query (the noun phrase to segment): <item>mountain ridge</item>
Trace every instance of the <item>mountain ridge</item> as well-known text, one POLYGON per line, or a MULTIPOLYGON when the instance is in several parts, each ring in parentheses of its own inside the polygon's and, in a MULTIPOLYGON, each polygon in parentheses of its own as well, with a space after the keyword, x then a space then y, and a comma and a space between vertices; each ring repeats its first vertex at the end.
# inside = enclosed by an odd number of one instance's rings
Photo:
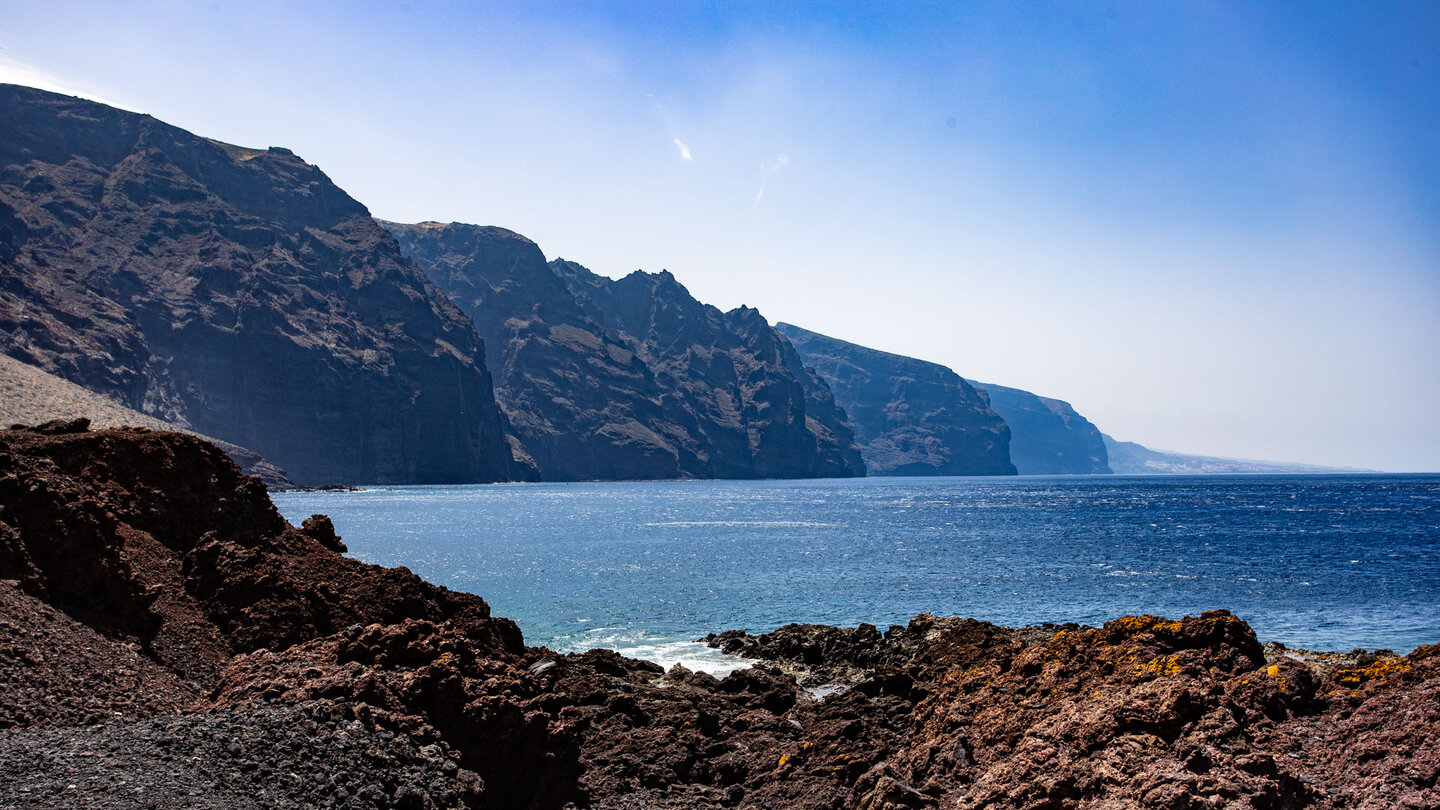
POLYGON ((451 483, 502 480, 522 474, 508 448, 478 336, 469 321, 400 252, 395 240, 371 220, 367 209, 287 148, 249 149, 204 138, 150 117, 39 90, 0 85, 0 111, 8 125, 0 134, 0 351, 168 422, 253 449, 288 470, 301 483, 451 483))
POLYGON ((791 348, 756 311, 741 307, 726 313, 696 300, 668 271, 652 274, 639 271, 617 281, 597 276, 581 265, 561 259, 547 263, 536 243, 508 229, 454 222, 383 223, 405 252, 474 323, 485 340, 498 396, 517 441, 547 480, 826 477, 863 474, 863 465, 846 422, 822 383, 808 374, 791 348))
POLYGON ((1009 457, 1011 432, 983 394, 950 369, 930 362, 868 348, 782 322, 775 328, 789 339, 807 365, 824 380, 849 416, 868 469, 878 475, 1012 475, 1017 472, 1009 457))

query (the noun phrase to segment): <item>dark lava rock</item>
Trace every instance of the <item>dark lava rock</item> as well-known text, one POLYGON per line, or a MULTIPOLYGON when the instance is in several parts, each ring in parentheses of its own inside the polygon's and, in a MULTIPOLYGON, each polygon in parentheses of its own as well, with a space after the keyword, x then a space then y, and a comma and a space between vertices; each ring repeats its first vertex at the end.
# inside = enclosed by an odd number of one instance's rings
POLYGON ((991 407, 985 396, 947 367, 912 358, 881 352, 783 323, 775 327, 791 341, 805 364, 815 369, 848 415, 867 467, 871 475, 1013 475, 1017 471, 1010 461, 1010 429, 991 407))
POLYGON ((974 387, 988 395, 990 405, 1008 424, 1011 430, 1010 457, 1019 473, 1027 475, 1052 474, 1111 474, 1106 446, 1099 430, 1068 403, 1060 400, 1038 396, 1030 392, 998 385, 975 382, 974 387))
POLYGON ((117 716, 146 717, 177 712, 195 702, 202 695, 199 687, 146 655, 140 644, 106 637, 42 601, 21 591, 14 580, 0 580, 0 684, 4 684, 4 695, 0 699, 0 728, 62 727, 100 722, 117 716))
POLYGON ((333 549, 339 538, 314 517, 306 532, 289 526, 270 503, 262 482, 247 476, 217 447, 185 434, 118 429, 49 435, 28 431, 0 431, 0 578, 17 580, 20 588, 109 637, 142 645, 154 658, 186 678, 208 683, 234 653, 262 648, 278 649, 355 624, 419 618, 462 621, 475 633, 492 640, 497 655, 521 649, 520 634, 508 620, 492 619, 482 599, 430 585, 404 569, 384 569, 342 557, 333 549))
POLYGON ((742 308, 726 314, 697 302, 668 274, 639 274, 615 283, 566 261, 547 264, 539 248, 527 238, 501 228, 427 222, 414 225, 386 223, 405 251, 475 323, 486 343, 498 397, 520 444, 546 480, 692 478, 814 477, 864 474, 846 419, 823 384, 808 373, 790 347, 754 310, 742 308))
POLYGON ((483 785, 477 775, 460 768, 452 752, 440 744, 425 744, 358 720, 352 707, 325 700, 287 705, 264 706, 241 712, 222 712, 141 720, 123 719, 79 729, 0 732, 0 796, 6 808, 193 808, 208 810, 307 810, 311 808, 395 808, 402 810, 479 807, 483 785))
POLYGON ((0 85, 0 351, 158 418, 250 449, 281 466, 300 484, 491 482, 517 475, 477 335, 468 320, 401 254, 393 238, 318 169, 284 149, 256 150, 211 141, 145 116, 39 90, 0 85))

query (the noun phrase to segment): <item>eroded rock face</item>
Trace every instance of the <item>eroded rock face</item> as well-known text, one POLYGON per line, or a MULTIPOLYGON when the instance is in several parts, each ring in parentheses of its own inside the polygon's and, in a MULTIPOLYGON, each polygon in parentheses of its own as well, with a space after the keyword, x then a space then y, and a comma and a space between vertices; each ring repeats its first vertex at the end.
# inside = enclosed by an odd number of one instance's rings
POLYGON ((756 309, 742 306, 724 313, 693 298, 670 272, 648 273, 637 271, 619 280, 605 279, 572 262, 557 260, 550 265, 564 279, 585 312, 615 334, 651 368, 657 380, 695 416, 715 478, 843 477, 864 475, 866 470, 847 418, 820 377, 807 370, 787 339, 772 328, 756 309))
POLYGON ((993 410, 1003 418, 1011 430, 1010 457, 1019 473, 1024 475, 1059 474, 1111 474, 1106 447, 1101 432, 1067 402, 1004 386, 975 382, 975 388, 985 393, 993 410))
POLYGON ((233 654, 261 648, 280 649, 356 624, 417 618, 458 621, 493 644, 496 654, 521 650, 520 633, 507 620, 491 619, 483 599, 430 585, 404 569, 382 569, 339 556, 339 540, 326 520, 307 521, 305 531, 289 526, 271 504, 261 481, 244 475, 221 450, 193 436, 136 429, 89 431, 0 430, 0 579, 15 580, 22 591, 53 606, 107 637, 140 644, 154 659, 188 679, 209 684, 233 654))
POLYGON ((392 237, 322 172, 285 149, 254 150, 206 140, 151 118, 74 98, 8 85, 0 90, 0 351, 150 415, 253 450, 276 463, 301 484, 384 482, 415 483, 494 481, 516 474, 478 339, 470 322, 400 252, 392 237))
POLYGON ((888 737, 888 748, 833 806, 856 807, 1064 808, 1106 807, 1249 808, 1431 807, 1440 799, 1435 777, 1440 774, 1440 702, 1440 647, 1424 647, 1404 658, 1371 655, 1369 666, 1322 669, 1283 655, 1270 664, 1248 626, 1223 610, 1177 621, 1148 616, 1126 617, 1097 628, 1069 626, 1013 630, 979 622, 922 616, 881 636, 872 626, 847 629, 794 625, 757 637, 729 631, 714 640, 767 658, 792 671, 814 672, 818 649, 821 665, 854 677, 856 662, 880 662, 850 692, 905 695, 903 731, 888 737))
POLYGON ((426 222, 415 225, 382 223, 398 237, 402 248, 476 324, 486 342, 500 400, 520 445, 547 480, 681 478, 825 477, 863 474, 864 468, 848 424, 825 384, 807 370, 789 345, 755 310, 742 307, 727 314, 698 302, 668 274, 637 274, 616 283, 567 261, 547 263, 537 245, 522 236, 500 228, 426 222))
POLYGON ((816 369, 847 413, 870 475, 1013 475, 1016 471, 1009 458, 1010 429, 981 393, 945 366, 874 350, 782 323, 775 327, 792 342, 804 363, 816 369))

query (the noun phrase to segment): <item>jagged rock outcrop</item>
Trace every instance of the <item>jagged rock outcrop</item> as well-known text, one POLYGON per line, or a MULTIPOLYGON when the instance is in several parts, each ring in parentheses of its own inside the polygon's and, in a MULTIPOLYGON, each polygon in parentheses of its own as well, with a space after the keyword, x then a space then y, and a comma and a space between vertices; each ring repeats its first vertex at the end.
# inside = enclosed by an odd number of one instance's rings
POLYGON ((181 801, 200 806, 474 808, 927 808, 1237 807, 1242 808, 1427 808, 1440 803, 1440 645, 1394 654, 1329 656, 1322 667, 1261 647, 1248 626, 1223 610, 1177 621, 1138 615, 1094 627, 1005 628, 974 620, 923 615, 889 632, 794 624, 760 637, 729 631, 716 639, 773 662, 719 679, 598 650, 570 656, 524 645, 513 623, 492 616, 482 599, 428 585, 404 569, 383 569, 339 556, 344 546, 328 518, 314 516, 295 529, 279 517, 260 486, 217 449, 192 436, 136 430, 90 430, 0 431, 0 692, 0 794, 22 806, 148 807, 181 801), (850 685, 817 701, 790 674, 803 671, 850 685))
POLYGON ((519 636, 511 622, 491 618, 482 599, 429 585, 407 571, 365 565, 339 555, 344 549, 327 517, 309 520, 299 529, 289 526, 272 505, 261 482, 246 476, 221 450, 193 436, 134 428, 94 431, 77 424, 71 428, 0 430, 0 579, 15 579, 19 588, 106 635, 138 643, 164 665, 192 679, 206 682, 236 653, 262 648, 278 649, 355 624, 415 618, 463 621, 498 639, 497 649, 519 650, 519 636))
POLYGON ((847 422, 823 384, 806 371, 787 343, 753 310, 744 307, 727 314, 694 300, 669 274, 638 274, 617 282, 598 277, 573 262, 547 262, 532 241, 505 229, 453 223, 383 224, 395 234, 404 250, 475 323, 487 345, 498 396, 520 445, 547 480, 681 478, 825 477, 864 474, 847 422))
POLYGON ((1005 420, 1011 431, 1010 458, 1020 474, 1036 475, 1057 474, 1107 474, 1111 472, 1105 445, 1099 430, 1068 403, 1060 400, 1038 396, 1030 392, 993 384, 974 382, 975 388, 986 393, 992 408, 1005 420))
MULTIPOLYGON (((760 636, 732 630, 709 638, 711 644, 761 657, 788 670, 853 685, 850 691, 824 699, 822 706, 855 693, 901 696, 908 724, 870 741, 882 750, 864 761, 850 791, 835 807, 1059 808, 1115 807, 1366 808, 1435 806, 1440 800, 1440 701, 1440 644, 1419 648, 1408 656, 1351 654, 1346 666, 1280 650, 1269 659, 1248 626, 1224 610, 1176 621, 1152 616, 1123 617, 1098 628, 1070 625, 1012 629, 973 620, 923 616, 881 634, 867 624, 853 629, 794 624, 760 636)), ((828 740, 810 736, 786 754, 794 774, 846 767, 849 758, 828 740)))
POLYGON ((1003 419, 992 410, 985 395, 945 366, 867 348, 829 337, 782 322, 775 327, 791 341, 803 361, 824 380, 848 416, 870 475, 1014 475, 1017 469, 1009 460, 1010 430, 1003 419))
POLYGON ((580 265, 561 259, 551 263, 588 315, 611 330, 651 367, 659 381, 700 419, 699 430, 713 446, 717 477, 845 477, 865 474, 864 464, 845 414, 821 379, 806 369, 789 341, 773 329, 757 310, 744 306, 725 312, 695 300, 668 270, 655 273, 635 272, 617 281, 599 276, 580 265))
POLYGON ((516 475, 475 328, 400 252, 393 238, 322 172, 285 149, 254 150, 211 141, 146 116, 33 89, 0 85, 0 351, 149 415, 246 447, 274 461, 300 483, 419 483, 493 481, 516 475))

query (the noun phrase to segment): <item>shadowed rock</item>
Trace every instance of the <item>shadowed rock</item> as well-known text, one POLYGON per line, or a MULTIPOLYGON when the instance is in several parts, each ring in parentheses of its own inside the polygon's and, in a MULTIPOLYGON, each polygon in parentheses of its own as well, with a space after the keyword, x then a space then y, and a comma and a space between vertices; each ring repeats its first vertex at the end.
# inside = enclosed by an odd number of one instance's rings
POLYGON ((775 327, 791 341, 805 363, 826 382, 849 417, 870 475, 1014 475, 1016 467, 1009 462, 1010 430, 982 394, 945 366, 870 349, 783 323, 775 327))
POLYGON ((285 149, 256 150, 210 141, 146 116, 34 89, 0 85, 0 351, 143 413, 254 450, 305 484, 382 482, 413 483, 492 481, 516 475, 474 326, 400 252, 393 238, 322 172, 285 149))
POLYGON ((790 346, 755 310, 743 307, 726 314, 697 301, 669 274, 638 273, 619 281, 604 279, 575 264, 558 260, 548 264, 534 242, 501 228, 427 222, 414 225, 382 223, 396 235, 403 249, 476 324, 486 343, 497 392, 519 444, 548 480, 690 478, 825 477, 863 474, 864 468, 845 417, 822 382, 805 368, 790 346))

